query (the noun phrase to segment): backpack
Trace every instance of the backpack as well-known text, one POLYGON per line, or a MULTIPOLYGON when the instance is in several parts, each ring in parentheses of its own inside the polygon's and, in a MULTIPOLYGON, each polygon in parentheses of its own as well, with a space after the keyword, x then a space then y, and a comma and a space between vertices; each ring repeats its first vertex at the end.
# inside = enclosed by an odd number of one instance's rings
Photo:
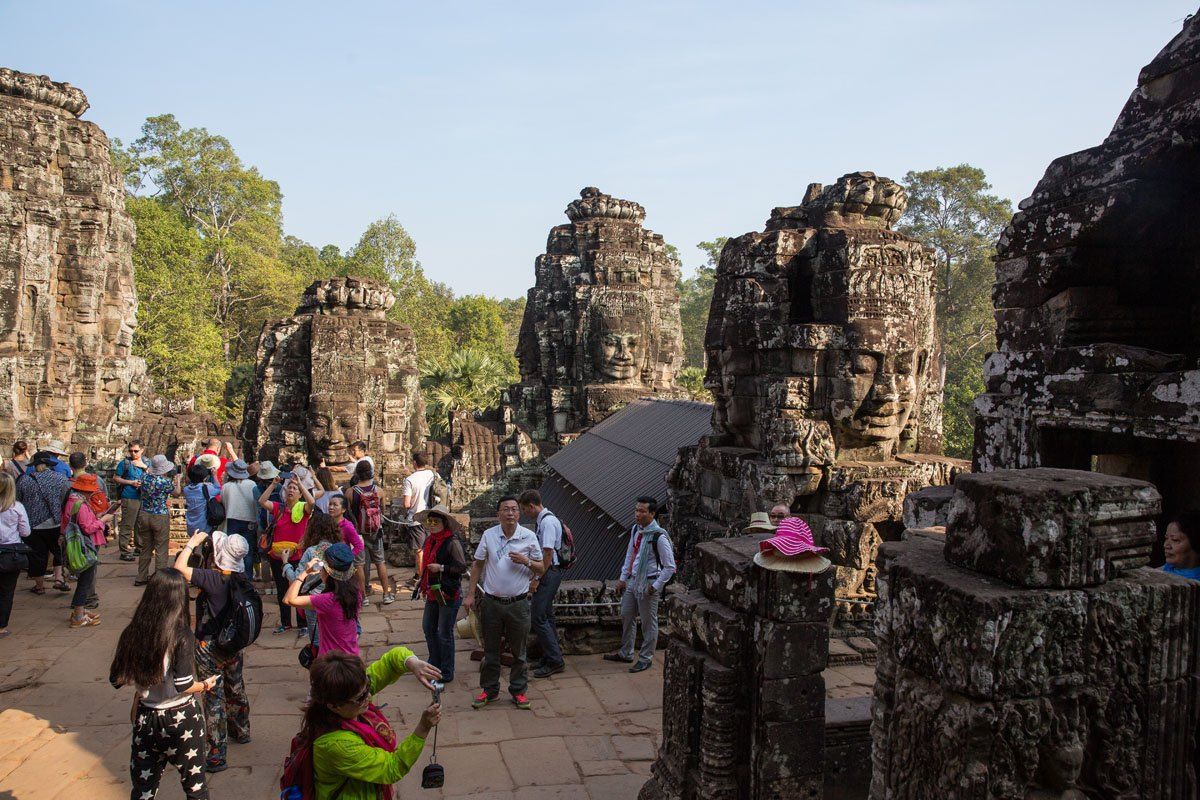
POLYGON ((302 734, 297 734, 291 741, 290 751, 285 760, 283 772, 280 779, 280 800, 316 800, 316 791, 315 772, 313 762, 312 744, 305 739, 302 734))
POLYGON ((219 621, 214 643, 217 648, 228 654, 236 654, 255 641, 261 632, 262 620, 262 603, 261 598, 250 582, 239 573, 234 573, 229 576, 229 599, 219 621))
POLYGON ((357 486, 352 489, 358 498, 357 523, 358 532, 363 536, 377 534, 382 530, 382 522, 381 499, 377 487, 373 486, 366 490, 357 486))
POLYGON ((205 500, 205 514, 206 522, 211 529, 215 529, 225 522, 226 518, 225 508, 220 498, 211 498, 209 494, 208 483, 202 483, 201 487, 205 500))
MULTIPOLYGON (((659 553, 658 542, 661 535, 656 533, 651 539, 652 548, 659 571, 661 572, 662 568, 662 561, 659 553)), ((678 574, 678 558, 675 572, 672 574, 671 578, 666 581, 664 587, 674 582, 675 578, 678 574)))
POLYGON ((572 531, 566 523, 551 512, 551 515, 558 519, 562 530, 562 533, 559 544, 555 551, 558 562, 558 567, 563 570, 569 569, 573 566, 577 559, 577 555, 575 547, 575 543, 572 531))
POLYGON ((64 558, 67 568, 73 573, 78 575, 95 566, 99 563, 98 554, 94 543, 89 537, 84 535, 77 522, 77 515, 84 502, 81 499, 75 503, 69 514, 67 527, 64 533, 65 544, 64 553, 64 558))
POLYGON ((97 517, 101 516, 108 512, 111 504, 104 492, 98 489, 94 492, 90 493, 87 498, 87 503, 97 517))

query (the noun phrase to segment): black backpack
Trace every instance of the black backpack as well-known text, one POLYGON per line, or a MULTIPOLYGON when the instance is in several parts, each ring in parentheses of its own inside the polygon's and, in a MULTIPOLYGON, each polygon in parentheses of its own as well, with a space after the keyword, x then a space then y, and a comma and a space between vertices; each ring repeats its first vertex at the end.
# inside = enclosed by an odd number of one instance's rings
POLYGON ((214 645, 224 652, 231 655, 241 651, 255 641, 261 632, 263 608, 261 598, 250 582, 240 572, 229 575, 229 600, 218 622, 214 645))
POLYGON ((214 530, 226 521, 226 513, 225 508, 222 502, 219 498, 211 498, 209 494, 208 484, 204 482, 201 486, 203 494, 205 498, 205 511, 206 521, 210 528, 214 530))

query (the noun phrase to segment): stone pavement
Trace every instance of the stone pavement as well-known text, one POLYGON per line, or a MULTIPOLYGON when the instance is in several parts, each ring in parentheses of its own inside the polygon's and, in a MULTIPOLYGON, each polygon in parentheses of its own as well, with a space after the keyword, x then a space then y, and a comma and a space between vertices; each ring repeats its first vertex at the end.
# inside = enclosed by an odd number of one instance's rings
MULTIPOLYGON (((471 641, 460 641, 458 679, 446 690, 437 758, 446 768, 446 786, 440 790, 421 790, 419 778, 430 748, 411 774, 398 784, 398 798, 487 798, 491 800, 538 800, 552 798, 619 800, 636 798, 660 741, 662 685, 661 658, 651 670, 634 676, 596 656, 570 657, 566 672, 531 684, 532 712, 501 704, 474 711, 468 706, 477 683, 477 664, 468 660, 471 641)), ((101 627, 74 630, 67 626, 69 596, 50 590, 44 597, 31 594, 23 576, 18 586, 10 637, 0 640, 0 800, 115 800, 129 797, 130 689, 114 691, 106 680, 116 640, 141 592, 132 586, 135 568, 110 554, 99 575, 101 627)), ((307 689, 307 674, 296 662, 297 641, 292 634, 273 636, 268 629, 247 653, 245 678, 252 707, 252 744, 230 744, 228 771, 209 777, 212 798, 277 798, 278 779, 307 689)), ((373 605, 362 614, 364 655, 372 659, 390 645, 405 645, 424 656, 420 603, 400 600, 388 608, 373 605)), ((412 730, 430 694, 406 677, 379 696, 401 736, 412 730)), ((167 768, 158 798, 182 798, 176 772, 167 768)), ((273 627, 277 618, 273 596, 265 596, 266 620, 273 627)))

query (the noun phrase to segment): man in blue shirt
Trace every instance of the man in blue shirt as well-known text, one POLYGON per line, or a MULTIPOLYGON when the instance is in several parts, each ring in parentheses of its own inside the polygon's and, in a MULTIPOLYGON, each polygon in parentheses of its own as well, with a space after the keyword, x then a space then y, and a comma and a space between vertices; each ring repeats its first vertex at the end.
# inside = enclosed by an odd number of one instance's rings
POLYGON ((33 463, 40 456, 49 457, 47 463, 53 471, 67 478, 72 478, 72 472, 67 462, 62 460, 68 456, 61 441, 52 439, 30 460, 30 464, 26 469, 26 473, 32 475, 35 470, 33 463))
POLYGON ((121 560, 128 562, 135 561, 140 551, 140 543, 135 542, 136 521, 141 508, 140 492, 141 482, 147 466, 143 459, 144 447, 140 440, 134 439, 127 443, 127 456, 118 463, 113 480, 120 488, 120 517, 118 539, 121 560))

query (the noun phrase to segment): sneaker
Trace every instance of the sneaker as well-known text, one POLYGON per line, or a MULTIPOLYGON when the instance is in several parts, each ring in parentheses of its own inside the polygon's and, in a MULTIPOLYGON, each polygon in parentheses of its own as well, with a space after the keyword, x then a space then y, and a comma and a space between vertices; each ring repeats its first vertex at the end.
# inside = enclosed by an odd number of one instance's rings
POLYGON ((556 665, 550 664, 544 664, 533 671, 533 676, 536 678, 545 678, 564 671, 565 669, 565 664, 561 663, 556 665))
POLYGON ((147 580, 135 580, 133 584, 135 587, 139 587, 147 585, 149 581, 147 580))
POLYGON ((361 608, 367 608, 369 604, 368 597, 364 594, 361 601, 361 608))
POLYGON ((281 634, 291 630, 291 626, 280 624, 273 630, 273 634, 281 634))
POLYGON ((301 639, 306 637, 308 635, 308 631, 307 627, 298 627, 297 630, 297 639, 301 639))
POLYGON ((70 628, 79 628, 91 626, 95 626, 100 624, 100 620, 98 616, 87 615, 80 616, 72 616, 70 622, 70 628))
POLYGON ((388 592, 383 594, 382 603, 384 605, 388 605, 396 601, 396 597, 394 593, 388 592))
POLYGON ((631 673, 637 673, 649 669, 651 665, 651 662, 647 660, 639 660, 635 665, 627 670, 631 673))
POLYGON ((472 703, 472 708, 479 709, 496 700, 499 695, 489 695, 486 691, 482 691, 479 695, 475 697, 472 703))
POLYGON ((119 557, 121 561, 126 562, 132 562, 137 560, 137 556, 131 553, 122 553, 119 557))
POLYGON ((85 603, 85 608, 90 609, 95 609, 99 607, 100 603, 99 598, 91 598, 85 603))
POLYGON ((622 663, 634 663, 634 659, 631 657, 626 657, 622 656, 618 653, 611 653, 602 655, 603 660, 622 663))
POLYGON ((523 710, 531 710, 531 703, 525 694, 512 694, 512 699, 517 708, 523 710))

